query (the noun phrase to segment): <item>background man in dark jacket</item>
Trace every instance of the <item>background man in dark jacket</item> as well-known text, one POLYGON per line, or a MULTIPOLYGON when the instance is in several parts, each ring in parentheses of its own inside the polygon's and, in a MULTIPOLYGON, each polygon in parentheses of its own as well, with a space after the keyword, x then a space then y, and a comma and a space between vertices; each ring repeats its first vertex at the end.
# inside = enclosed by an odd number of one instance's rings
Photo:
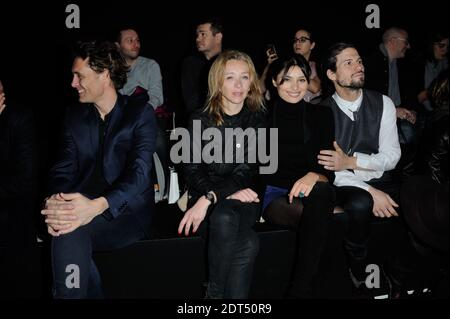
POLYGON ((36 240, 36 233, 33 220, 33 208, 35 173, 36 164, 34 135, 35 136, 33 116, 31 110, 6 98, 2 83, 0 81, 0 274, 0 296, 11 297, 36 297, 35 292, 32 288, 30 277, 35 266, 32 261, 36 240), (23 288, 27 285, 27 289, 23 288))

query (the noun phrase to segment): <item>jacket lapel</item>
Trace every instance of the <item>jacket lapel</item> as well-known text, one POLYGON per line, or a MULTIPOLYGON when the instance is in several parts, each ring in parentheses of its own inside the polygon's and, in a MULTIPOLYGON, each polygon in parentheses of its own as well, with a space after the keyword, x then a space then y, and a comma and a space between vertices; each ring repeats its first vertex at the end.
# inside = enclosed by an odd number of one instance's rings
POLYGON ((98 134, 99 130, 98 115, 94 105, 90 104, 89 112, 87 112, 87 119, 88 120, 84 121, 85 125, 85 130, 89 132, 90 142, 91 151, 86 153, 90 156, 90 160, 93 160, 95 164, 95 158, 98 152, 99 138, 98 134))
POLYGON ((110 177, 107 173, 111 171, 108 168, 111 163, 110 156, 114 156, 112 146, 114 143, 113 139, 117 137, 117 132, 119 129, 123 114, 123 109, 127 102, 127 98, 119 94, 114 107, 110 114, 110 117, 106 129, 106 133, 104 141, 103 150, 103 174, 107 182, 111 183, 110 177))

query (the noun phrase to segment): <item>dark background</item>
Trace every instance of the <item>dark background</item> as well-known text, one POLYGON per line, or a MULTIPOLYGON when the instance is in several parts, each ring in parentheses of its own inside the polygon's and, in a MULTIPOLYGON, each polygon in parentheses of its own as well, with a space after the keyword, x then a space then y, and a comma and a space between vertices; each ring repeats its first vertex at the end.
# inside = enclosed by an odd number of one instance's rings
MULTIPOLYGON (((70 48, 77 40, 111 38, 120 26, 133 26, 138 30, 142 43, 142 55, 155 59, 160 65, 163 77, 165 103, 169 108, 179 111, 183 109, 180 97, 180 67, 183 57, 194 51, 194 29, 199 18, 210 15, 221 17, 225 23, 224 47, 238 49, 249 53, 253 59, 259 72, 265 67, 265 51, 268 43, 274 43, 279 53, 291 52, 291 40, 299 25, 308 25, 314 32, 316 40, 315 59, 319 59, 325 48, 336 41, 346 41, 356 43, 362 55, 376 49, 381 40, 383 30, 393 25, 402 27, 409 31, 409 36, 412 48, 407 55, 413 59, 420 57, 427 35, 438 26, 448 31, 448 1, 422 1, 418 4, 397 3, 377 0, 356 2, 307 0, 251 2, 243 0, 236 1, 216 0, 208 2, 154 1, 142 1, 124 0, 120 2, 94 1, 51 1, 37 0, 32 2, 13 0, 2 0, 0 4, 0 78, 5 85, 7 101, 17 100, 34 108, 37 126, 36 135, 39 142, 39 193, 43 190, 48 169, 52 164, 58 142, 60 123, 65 106, 76 101, 76 91, 70 87, 71 77, 71 63, 70 48), (81 29, 67 29, 64 23, 68 14, 64 11, 69 3, 79 4, 81 12, 81 29), (367 15, 365 8, 370 3, 379 4, 381 16, 381 29, 366 29, 365 22, 367 15)), ((161 251, 150 252, 146 251, 147 256, 162 256, 161 251)), ((36 218, 42 227, 43 221, 36 208, 36 218)), ((43 194, 38 194, 37 207, 42 203, 43 194)), ((165 252, 177 257, 177 253, 160 247, 165 252)), ((41 238, 46 232, 45 227, 40 228, 41 238)), ((267 260, 283 260, 270 255, 267 260)), ((154 287, 167 287, 164 282, 154 287)), ((48 273, 42 281, 49 282, 48 273)), ((149 285, 143 280, 146 292, 149 285)), ((42 260, 50 260, 48 256, 42 256, 42 260)), ((276 247, 277 243, 270 239, 271 244, 276 247)), ((133 270, 137 277, 142 273, 133 270)), ((42 280, 33 276, 30 280, 42 280)), ((155 293, 161 297, 161 290, 155 293)), ((149 261, 154 267, 153 258, 149 261)), ((145 268, 147 264, 138 264, 145 268)))
POLYGON ((403 27, 409 31, 412 48, 408 55, 413 56, 418 54, 429 31, 439 27, 448 29, 448 3, 435 1, 425 1, 419 4, 394 3, 390 1, 336 1, 332 3, 321 1, 270 2, 230 1, 191 2, 171 1, 135 1, 131 0, 118 2, 72 0, 59 3, 37 1, 30 3, 15 1, 3 2, 0 6, 1 48, 0 76, 6 84, 9 92, 31 100, 42 108, 60 107, 75 97, 75 91, 70 88, 70 48, 76 41, 106 38, 113 39, 120 26, 132 26, 138 29, 142 44, 141 54, 155 59, 161 66, 164 82, 164 93, 168 104, 179 104, 179 67, 183 57, 194 51, 194 29, 199 18, 207 16, 217 16, 222 18, 225 26, 224 46, 245 51, 251 55, 259 71, 264 67, 266 43, 274 43, 278 51, 290 52, 292 38, 298 26, 305 25, 313 30, 317 41, 316 60, 325 48, 336 41, 347 41, 357 44, 363 54, 376 47, 380 41, 383 29, 393 25, 403 27), (79 5, 81 13, 81 29, 66 29, 65 22, 67 15, 64 8, 71 3, 79 5), (379 4, 381 16, 381 29, 366 29, 365 22, 367 15, 365 8, 369 3, 379 4))
POLYGON ((142 45, 141 55, 155 59, 162 69, 165 103, 170 109, 183 110, 180 98, 180 67, 182 58, 194 51, 194 30, 199 18, 207 16, 217 16, 222 18, 225 27, 223 47, 243 50, 251 55, 259 72, 264 68, 266 45, 273 42, 279 52, 292 52, 291 41, 299 25, 306 25, 313 30, 316 40, 315 57, 317 61, 326 47, 337 41, 355 42, 363 55, 375 49, 380 42, 383 29, 395 25, 408 29, 412 49, 408 54, 410 58, 417 58, 421 53, 428 33, 437 28, 448 29, 448 2, 424 1, 419 4, 396 3, 384 1, 363 1, 359 2, 339 1, 295 1, 290 2, 276 1, 267 2, 231 1, 192 2, 170 1, 136 1, 130 0, 118 2, 72 0, 58 3, 38 1, 28 3, 21 1, 3 1, 0 5, 1 54, 0 65, 0 77, 5 85, 8 99, 17 99, 32 106, 37 114, 39 134, 44 166, 50 164, 62 114, 66 105, 76 101, 76 92, 70 87, 71 77, 71 63, 70 48, 77 40, 112 39, 120 26, 133 26, 139 31, 142 45), (69 29, 65 27, 66 6, 72 2, 80 6, 81 29, 69 29), (380 6, 381 29, 366 29, 365 22, 368 13, 364 12, 369 3, 376 3, 380 6))

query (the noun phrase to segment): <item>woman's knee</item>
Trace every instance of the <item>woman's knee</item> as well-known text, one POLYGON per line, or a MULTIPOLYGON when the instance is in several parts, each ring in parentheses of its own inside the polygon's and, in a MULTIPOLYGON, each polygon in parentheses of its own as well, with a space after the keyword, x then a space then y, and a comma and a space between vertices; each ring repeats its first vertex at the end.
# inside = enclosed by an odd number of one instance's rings
POLYGON ((244 238, 242 238, 241 246, 245 252, 245 255, 250 259, 255 259, 259 251, 260 245, 259 238, 255 231, 251 229, 244 238))
POLYGON ((236 203, 234 203, 234 200, 225 200, 218 203, 211 213, 209 220, 211 226, 213 227, 218 226, 223 227, 228 225, 233 226, 238 225, 239 221, 239 216, 238 212, 236 208, 236 203))
POLYGON ((350 196, 345 206, 345 209, 350 212, 358 212, 358 214, 366 214, 371 215, 373 207, 374 202, 372 197, 369 192, 366 191, 361 189, 361 190, 356 191, 355 193, 350 196))
POLYGON ((299 222, 303 213, 303 204, 299 198, 294 198, 292 203, 288 203, 287 197, 283 196, 274 199, 267 207, 263 212, 263 216, 266 222, 273 224, 277 226, 289 228, 295 231, 298 227, 299 222))
POLYGON ((317 198, 324 201, 333 202, 334 204, 335 198, 335 193, 334 189, 332 185, 326 182, 317 182, 314 186, 309 195, 309 198, 317 198))

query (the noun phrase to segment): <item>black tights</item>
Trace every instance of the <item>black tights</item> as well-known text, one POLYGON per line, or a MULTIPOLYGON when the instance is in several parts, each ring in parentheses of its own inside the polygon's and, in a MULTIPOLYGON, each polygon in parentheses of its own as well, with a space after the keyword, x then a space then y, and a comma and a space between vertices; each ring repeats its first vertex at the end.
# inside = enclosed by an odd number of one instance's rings
POLYGON ((275 198, 269 205, 264 212, 264 217, 266 221, 279 226, 287 227, 293 230, 297 231, 297 255, 290 289, 289 293, 290 297, 311 297, 313 283, 316 276, 321 256, 326 242, 328 231, 328 227, 334 206, 335 198, 334 188, 329 184, 322 182, 317 182, 309 196, 302 199, 295 198, 290 205, 286 196, 275 198))

